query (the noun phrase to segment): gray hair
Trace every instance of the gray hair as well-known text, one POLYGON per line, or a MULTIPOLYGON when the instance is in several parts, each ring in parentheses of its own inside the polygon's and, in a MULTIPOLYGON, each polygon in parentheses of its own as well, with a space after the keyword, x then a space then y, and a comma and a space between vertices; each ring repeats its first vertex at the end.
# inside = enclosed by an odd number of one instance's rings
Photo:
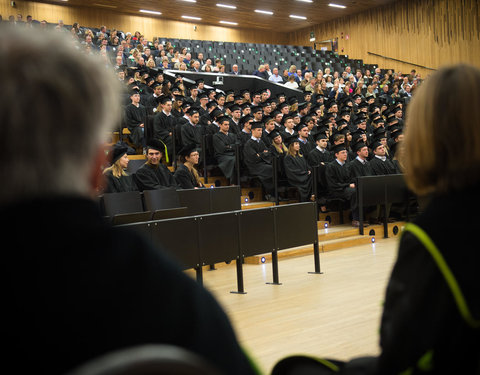
POLYGON ((90 181, 95 159, 106 135, 120 121, 119 89, 111 71, 107 71, 97 56, 87 55, 70 39, 63 35, 46 31, 38 32, 7 28, 3 28, 0 33, 0 78, 2 93, 0 104, 0 148, 3 152, 0 167, 0 205, 14 200, 42 195, 63 194, 88 195, 91 191, 90 181))

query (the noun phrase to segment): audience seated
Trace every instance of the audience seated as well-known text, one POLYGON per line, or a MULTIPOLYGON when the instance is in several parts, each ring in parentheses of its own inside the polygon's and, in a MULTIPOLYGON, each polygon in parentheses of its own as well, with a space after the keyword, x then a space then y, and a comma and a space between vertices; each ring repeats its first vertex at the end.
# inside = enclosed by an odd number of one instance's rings
MULTIPOLYGON (((130 33, 103 26, 91 29, 77 25, 50 24, 31 21, 32 27, 59 28, 71 33, 73 40, 85 54, 99 54, 105 57, 108 66, 116 72, 125 96, 123 122, 129 131, 126 136, 139 153, 151 139, 163 143, 162 152, 167 165, 176 165, 177 150, 194 143, 200 154, 200 174, 204 168, 203 161, 216 164, 229 181, 234 177, 235 144, 239 145, 242 175, 248 176, 256 153, 251 152, 251 122, 261 124, 262 158, 264 164, 261 176, 267 188, 263 193, 271 195, 271 165, 268 160, 272 153, 282 156, 278 171, 285 171, 282 147, 277 144, 270 150, 274 137, 268 135, 275 130, 285 139, 295 135, 301 147, 300 152, 311 167, 321 164, 325 166, 334 159, 333 147, 344 141, 349 171, 356 154, 353 150, 359 135, 368 148, 367 160, 377 159, 372 165, 382 166, 372 147, 378 139, 382 144, 390 166, 397 173, 401 172, 394 155, 397 142, 401 142, 405 107, 421 81, 415 71, 404 74, 365 65, 346 66, 339 70, 339 65, 328 66, 322 56, 334 56, 331 52, 307 50, 314 66, 318 58, 322 65, 318 70, 302 64, 302 70, 295 63, 282 67, 277 63, 271 72, 267 62, 258 65, 256 70, 245 71, 243 64, 219 57, 214 50, 201 41, 194 43, 184 40, 170 40, 159 38, 149 42, 138 32, 130 33), (263 79, 280 83, 289 81, 305 93, 302 101, 284 94, 271 97, 268 90, 261 88, 252 92, 244 89, 240 92, 205 89, 204 81, 200 79, 193 85, 186 85, 178 72, 174 80, 166 79, 162 69, 181 69, 182 64, 190 71, 220 71, 227 66, 227 72, 255 75, 263 79), (229 130, 222 134, 218 120, 221 116, 228 116, 229 130), (206 144, 207 149, 202 151, 202 137, 207 135, 215 136, 206 144), (147 117, 151 117, 151 132, 146 134, 147 117)), ((252 45, 245 54, 255 53, 277 48, 279 52, 287 52, 289 48, 307 48, 290 46, 260 47, 252 45)), ((319 203, 337 193, 329 186, 317 186, 319 203)), ((8 25, 19 27, 18 19, 8 25)), ((167 184, 176 184, 174 178, 167 184)), ((250 177, 259 173, 257 169, 250 177)))

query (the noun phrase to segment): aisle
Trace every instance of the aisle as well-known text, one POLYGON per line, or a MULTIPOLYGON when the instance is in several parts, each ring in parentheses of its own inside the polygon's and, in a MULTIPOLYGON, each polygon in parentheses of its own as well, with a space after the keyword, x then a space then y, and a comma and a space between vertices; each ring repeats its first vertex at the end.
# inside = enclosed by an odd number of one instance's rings
POLYGON ((219 266, 216 271, 204 271, 204 283, 217 298, 229 315, 241 342, 255 358, 261 368, 267 374, 278 359, 293 353, 308 353, 313 355, 343 359, 359 356, 378 353, 378 332, 385 289, 396 254, 398 238, 390 238, 373 245, 365 245, 321 254, 322 275, 307 274, 313 270, 313 256, 279 260, 280 285, 265 285, 272 280, 271 264, 255 265, 248 264, 244 265, 245 295, 232 294, 229 292, 236 289, 236 278, 235 265, 219 266))

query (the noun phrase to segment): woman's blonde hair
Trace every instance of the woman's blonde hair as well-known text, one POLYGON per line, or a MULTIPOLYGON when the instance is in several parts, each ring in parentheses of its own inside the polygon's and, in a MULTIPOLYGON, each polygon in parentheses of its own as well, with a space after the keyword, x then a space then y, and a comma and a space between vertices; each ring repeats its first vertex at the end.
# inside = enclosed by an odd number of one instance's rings
POLYGON ((103 172, 105 174, 111 171, 112 175, 117 178, 119 178, 123 176, 127 176, 127 174, 123 168, 120 164, 120 160, 117 160, 116 162, 109 167, 105 168, 103 172))
POLYGON ((288 155, 295 157, 303 157, 303 155, 298 151, 294 150, 294 143, 296 142, 292 142, 288 147, 287 154, 288 155))
POLYGON ((457 191, 476 184, 480 181, 480 69, 466 64, 459 64, 443 68, 426 79, 417 89, 407 110, 404 148, 401 152, 400 157, 405 169, 406 182, 412 191, 419 195, 457 191), (452 92, 452 87, 458 88, 452 92))

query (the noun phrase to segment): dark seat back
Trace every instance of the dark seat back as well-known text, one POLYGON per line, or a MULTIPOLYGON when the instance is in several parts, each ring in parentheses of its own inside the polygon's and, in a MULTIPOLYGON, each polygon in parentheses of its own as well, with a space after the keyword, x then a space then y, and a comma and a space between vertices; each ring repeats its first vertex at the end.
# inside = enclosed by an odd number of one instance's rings
POLYGON ((69 372, 67 375, 148 375, 154 374, 159 375, 175 374, 178 375, 219 375, 218 370, 205 360, 196 354, 185 349, 176 346, 165 344, 160 345, 150 345, 140 346, 114 351, 89 361, 69 372))

